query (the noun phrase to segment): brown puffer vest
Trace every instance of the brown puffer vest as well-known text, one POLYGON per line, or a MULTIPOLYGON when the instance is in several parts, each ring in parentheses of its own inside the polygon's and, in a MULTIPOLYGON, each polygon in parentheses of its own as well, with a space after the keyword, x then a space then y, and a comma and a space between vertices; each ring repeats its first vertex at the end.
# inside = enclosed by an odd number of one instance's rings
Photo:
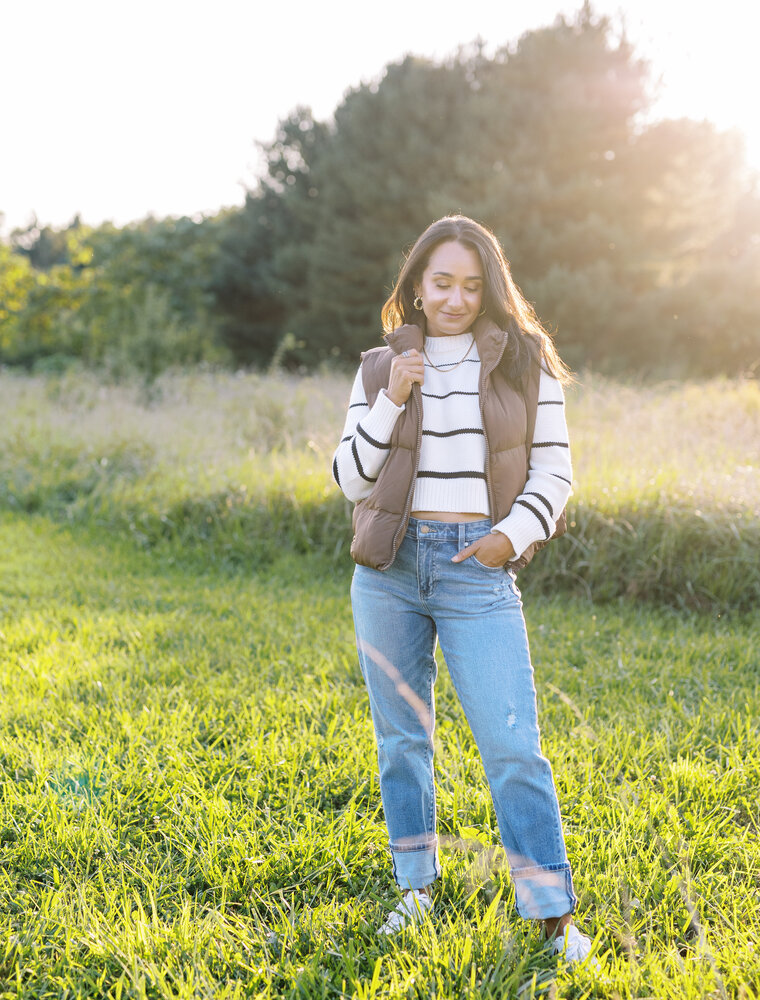
MULTIPOLYGON (((507 516, 516 498, 524 489, 528 473, 528 441, 532 441, 537 406, 540 369, 536 364, 526 381, 524 395, 509 385, 499 365, 505 350, 507 334, 484 316, 474 324, 473 332, 481 362, 480 385, 480 407, 487 448, 486 479, 492 519, 495 523, 507 516)), ((404 411, 397 420, 391 438, 389 455, 370 494, 356 504, 353 515, 353 538, 350 554, 357 563, 381 570, 387 569, 393 562, 408 525, 419 459, 422 430, 422 402, 420 386, 415 384, 404 411)), ((362 354, 362 379, 367 401, 372 407, 380 390, 389 384, 391 362, 394 355, 410 349, 422 350, 423 332, 417 325, 404 325, 385 337, 388 346, 376 348, 362 354)), ((521 569, 546 542, 533 543, 516 561, 508 564, 511 569, 521 569)), ((564 531, 564 517, 558 525, 557 535, 564 531)))

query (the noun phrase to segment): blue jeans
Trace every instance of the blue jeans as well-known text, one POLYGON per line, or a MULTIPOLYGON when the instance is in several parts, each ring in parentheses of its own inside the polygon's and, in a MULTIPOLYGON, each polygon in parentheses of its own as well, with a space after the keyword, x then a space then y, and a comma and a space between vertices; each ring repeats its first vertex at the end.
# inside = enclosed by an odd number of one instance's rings
POLYGON ((461 563, 451 563, 452 555, 491 531, 491 521, 449 523, 412 519, 392 566, 384 572, 357 565, 353 578, 351 592, 360 664, 367 685, 378 750, 381 792, 396 882, 403 888, 423 888, 439 876, 433 760, 435 648, 438 637, 454 685, 482 757, 514 883, 518 914, 529 919, 557 917, 574 910, 576 904, 551 766, 541 752, 532 666, 519 591, 511 574, 502 568, 488 568, 471 557, 461 563))

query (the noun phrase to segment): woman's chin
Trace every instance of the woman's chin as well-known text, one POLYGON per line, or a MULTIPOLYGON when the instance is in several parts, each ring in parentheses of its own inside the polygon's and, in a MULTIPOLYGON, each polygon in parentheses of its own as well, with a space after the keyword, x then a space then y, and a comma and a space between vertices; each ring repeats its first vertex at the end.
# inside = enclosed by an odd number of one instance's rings
POLYGON ((442 317, 432 323, 428 321, 428 336, 456 336, 468 332, 471 328, 471 322, 469 318, 453 320, 442 317))

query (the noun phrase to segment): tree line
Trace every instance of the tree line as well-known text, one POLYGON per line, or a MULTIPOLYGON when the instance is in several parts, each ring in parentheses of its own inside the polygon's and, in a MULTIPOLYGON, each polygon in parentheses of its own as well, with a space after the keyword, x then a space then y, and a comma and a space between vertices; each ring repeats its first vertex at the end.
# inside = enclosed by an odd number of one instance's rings
POLYGON ((265 169, 243 206, 206 219, 149 219, 123 228, 83 226, 77 218, 63 231, 32 225, 0 246, 0 362, 49 366, 75 358, 119 372, 133 367, 152 375, 169 364, 215 363, 308 366, 331 360, 355 364, 360 351, 380 342, 380 311, 407 248, 431 220, 458 211, 480 220, 495 232, 506 249, 516 279, 570 364, 618 373, 634 371, 674 375, 755 372, 760 366, 760 194, 739 135, 688 119, 646 122, 652 84, 647 66, 587 4, 575 16, 535 30, 489 56, 477 42, 442 62, 410 57, 387 66, 381 79, 351 89, 327 123, 300 106, 281 121, 272 141, 263 146, 265 169))

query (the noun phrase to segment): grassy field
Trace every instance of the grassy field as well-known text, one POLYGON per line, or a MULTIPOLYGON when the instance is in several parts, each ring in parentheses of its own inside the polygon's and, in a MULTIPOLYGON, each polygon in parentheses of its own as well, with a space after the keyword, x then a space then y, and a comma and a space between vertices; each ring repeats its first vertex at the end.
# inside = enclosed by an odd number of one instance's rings
MULTIPOLYGON (((570 971, 548 955, 536 931, 517 919, 481 766, 444 667, 438 683, 437 769, 444 870, 435 923, 400 940, 380 941, 373 934, 392 898, 369 712, 353 646, 344 508, 324 469, 341 424, 349 380, 200 376, 171 377, 150 389, 102 386, 81 376, 47 380, 0 376, 0 764, 0 998, 65 997, 601 997, 642 998, 753 997, 760 994, 760 870, 757 793, 760 777, 760 635, 751 608, 756 581, 750 565, 756 530, 760 401, 756 386, 725 383, 637 390, 591 382, 572 394, 570 416, 576 454, 575 528, 609 521, 612 538, 635 497, 641 511, 685 510, 703 526, 697 550, 714 580, 730 536, 748 561, 743 587, 727 569, 720 601, 698 587, 663 606, 653 588, 629 591, 648 600, 620 600, 611 586, 589 601, 603 576, 573 567, 555 595, 541 573, 522 581, 535 664, 545 751, 553 762, 580 902, 578 920, 597 939, 603 972, 570 971)), ((569 567, 589 541, 553 542, 569 567)), ((639 522, 630 521, 632 538, 649 538, 639 522)), ((682 518, 660 521, 677 536, 682 518)))
MULTIPOLYGON (((279 552, 321 555, 328 564, 343 565, 350 537, 348 506, 330 478, 331 456, 341 431, 351 378, 197 374, 165 377, 146 390, 136 386, 106 386, 79 373, 49 379, 0 376, 0 507, 31 513, 39 512, 69 523, 93 523, 132 536, 138 544, 151 548, 167 542, 183 553, 229 566, 265 565, 279 552)), ((755 381, 627 387, 587 377, 569 395, 569 418, 575 466, 574 493, 569 506, 570 532, 560 543, 554 543, 523 574, 533 592, 574 594, 602 601, 622 596, 712 611, 750 610, 760 603, 760 389, 755 381)))

